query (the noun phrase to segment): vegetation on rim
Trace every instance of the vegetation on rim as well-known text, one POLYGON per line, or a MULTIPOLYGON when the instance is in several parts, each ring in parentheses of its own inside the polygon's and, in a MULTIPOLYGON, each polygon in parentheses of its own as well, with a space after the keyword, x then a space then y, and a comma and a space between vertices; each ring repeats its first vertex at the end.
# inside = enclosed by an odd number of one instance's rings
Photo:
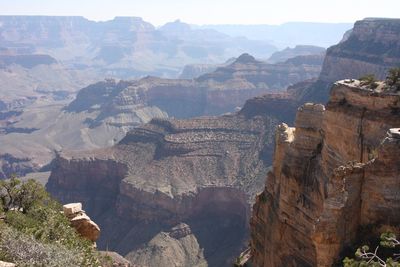
POLYGON ((62 206, 58 202, 51 198, 42 185, 33 180, 22 182, 14 177, 10 178, 12 179, 0 181, 0 260, 13 262, 20 266, 99 266, 100 258, 92 243, 80 237, 74 228, 70 227, 70 222, 62 212, 62 206))

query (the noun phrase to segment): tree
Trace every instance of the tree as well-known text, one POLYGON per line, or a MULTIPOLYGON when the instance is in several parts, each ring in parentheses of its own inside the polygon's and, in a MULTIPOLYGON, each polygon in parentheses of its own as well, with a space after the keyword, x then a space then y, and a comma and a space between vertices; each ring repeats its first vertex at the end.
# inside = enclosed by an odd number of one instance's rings
POLYGON ((359 78, 361 87, 362 86, 367 86, 373 89, 377 88, 378 84, 376 79, 374 75, 375 74, 368 74, 359 78))
POLYGON ((397 91, 400 91, 400 67, 396 67, 398 68, 391 68, 388 73, 388 75, 386 79, 386 84, 393 88, 397 91))
POLYGON ((7 212, 12 209, 19 210, 25 213, 29 211, 34 205, 48 201, 49 201, 49 197, 45 190, 43 186, 36 181, 31 179, 23 183, 14 176, 8 180, 4 180, 0 181, 0 195, 1 207, 4 212, 7 212))
MULTIPOLYGON (((379 246, 377 246, 373 252, 372 252, 368 246, 364 246, 356 250, 355 255, 357 259, 351 259, 346 257, 343 261, 344 267, 400 267, 400 253, 394 253, 393 257, 389 257, 385 259, 378 254, 379 246)), ((400 241, 397 239, 395 234, 390 232, 382 233, 381 237, 380 246, 387 248, 391 248, 393 249, 400 246, 400 241)))

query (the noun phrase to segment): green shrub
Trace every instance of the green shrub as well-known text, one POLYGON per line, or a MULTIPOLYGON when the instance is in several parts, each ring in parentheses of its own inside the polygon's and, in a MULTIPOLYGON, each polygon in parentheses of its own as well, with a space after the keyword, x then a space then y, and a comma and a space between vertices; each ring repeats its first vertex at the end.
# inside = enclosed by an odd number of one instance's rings
POLYGON ((400 91, 400 67, 396 67, 398 68, 393 68, 389 70, 388 75, 386 79, 386 84, 392 88, 393 88, 397 91, 400 91))
POLYGON ((376 79, 374 75, 375 74, 368 74, 359 78, 361 87, 362 86, 367 86, 371 88, 372 89, 374 89, 378 87, 378 84, 376 79))
POLYGON ((5 219, 1 224, 0 234, 0 260, 6 260, 18 263, 19 266, 98 266, 99 258, 97 251, 93 248, 93 244, 89 241, 80 237, 62 212, 62 206, 48 195, 43 186, 33 180, 22 183, 17 179, 13 178, 7 181, 1 181, 0 186, 0 197, 5 219), (32 257, 32 261, 28 260, 32 257))

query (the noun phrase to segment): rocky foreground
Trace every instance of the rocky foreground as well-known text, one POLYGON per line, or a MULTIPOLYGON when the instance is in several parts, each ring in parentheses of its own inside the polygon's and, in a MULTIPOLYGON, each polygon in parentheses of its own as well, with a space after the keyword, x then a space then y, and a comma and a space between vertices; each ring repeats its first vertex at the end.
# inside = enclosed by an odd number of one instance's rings
MULTIPOLYGON (((299 108, 294 128, 281 124, 277 131, 273 170, 268 174, 264 192, 257 197, 251 220, 251 247, 252 261, 255 266, 278 267, 282 266, 327 267, 340 260, 339 255, 345 247, 367 236, 358 236, 360 228, 372 225, 377 232, 389 229, 396 230, 400 222, 400 185, 399 181, 400 165, 399 155, 400 149, 400 119, 399 93, 387 91, 379 92, 360 87, 358 81, 348 81, 336 82, 331 92, 330 100, 325 107, 320 104, 306 104, 299 108)), ((378 236, 378 233, 372 231, 366 235, 378 236)))

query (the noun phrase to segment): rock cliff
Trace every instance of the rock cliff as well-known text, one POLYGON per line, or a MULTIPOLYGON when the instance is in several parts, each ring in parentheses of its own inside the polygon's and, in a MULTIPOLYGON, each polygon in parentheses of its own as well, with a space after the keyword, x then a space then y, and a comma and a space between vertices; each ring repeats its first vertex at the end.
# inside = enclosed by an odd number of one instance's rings
POLYGON ((149 123, 136 128, 130 132, 116 146, 98 150, 82 152, 62 152, 53 163, 53 169, 46 188, 62 202, 82 202, 102 229, 102 234, 98 242, 99 248, 108 247, 124 255, 142 248, 146 244, 154 244, 149 240, 159 240, 156 236, 183 222, 190 226, 191 231, 204 251, 204 256, 209 266, 230 266, 234 257, 243 246, 247 237, 250 208, 256 194, 262 188, 267 169, 270 164, 274 129, 280 120, 274 117, 267 116, 262 112, 268 107, 268 103, 262 104, 262 99, 258 99, 258 106, 249 112, 245 108, 241 113, 216 117, 205 117, 187 120, 170 120, 154 119, 149 123))
POLYGON ((321 61, 315 60, 307 60, 299 58, 296 62, 289 61, 284 63, 274 64, 269 64, 259 61, 248 54, 244 54, 227 66, 218 68, 214 71, 191 80, 183 79, 167 79, 152 77, 148 77, 135 81, 116 81, 101 82, 90 86, 80 91, 76 99, 66 109, 72 112, 78 112, 95 108, 104 110, 97 121, 114 114, 120 112, 121 106, 137 105, 156 106, 170 115, 177 118, 187 118, 205 115, 217 115, 235 110, 235 108, 243 106, 246 100, 266 93, 281 92, 288 86, 304 80, 317 77, 321 67, 321 61))
MULTIPOLYGON (((264 192, 259 195, 254 206, 251 221, 251 241, 252 261, 255 266, 277 266, 328 267, 335 263, 344 247, 356 241, 358 232, 363 226, 374 225, 378 228, 389 226, 396 226, 400 223, 399 166, 400 139, 398 129, 391 129, 400 126, 400 94, 388 91, 380 92, 360 87, 358 81, 343 81, 335 83, 331 91, 330 100, 325 107, 320 104, 306 104, 300 107, 297 113, 294 129, 282 123, 277 130, 273 170, 268 174, 264 192)), ((374 235, 378 233, 368 233, 374 235)))
POLYGON ((384 79, 389 68, 400 66, 400 19, 390 19, 368 18, 356 22, 351 32, 347 33, 344 39, 338 44, 327 49, 323 66, 318 81, 309 88, 305 93, 302 98, 303 103, 308 101, 325 103, 329 97, 329 90, 335 81, 349 78, 356 79, 367 74, 373 74, 379 79, 384 79))

